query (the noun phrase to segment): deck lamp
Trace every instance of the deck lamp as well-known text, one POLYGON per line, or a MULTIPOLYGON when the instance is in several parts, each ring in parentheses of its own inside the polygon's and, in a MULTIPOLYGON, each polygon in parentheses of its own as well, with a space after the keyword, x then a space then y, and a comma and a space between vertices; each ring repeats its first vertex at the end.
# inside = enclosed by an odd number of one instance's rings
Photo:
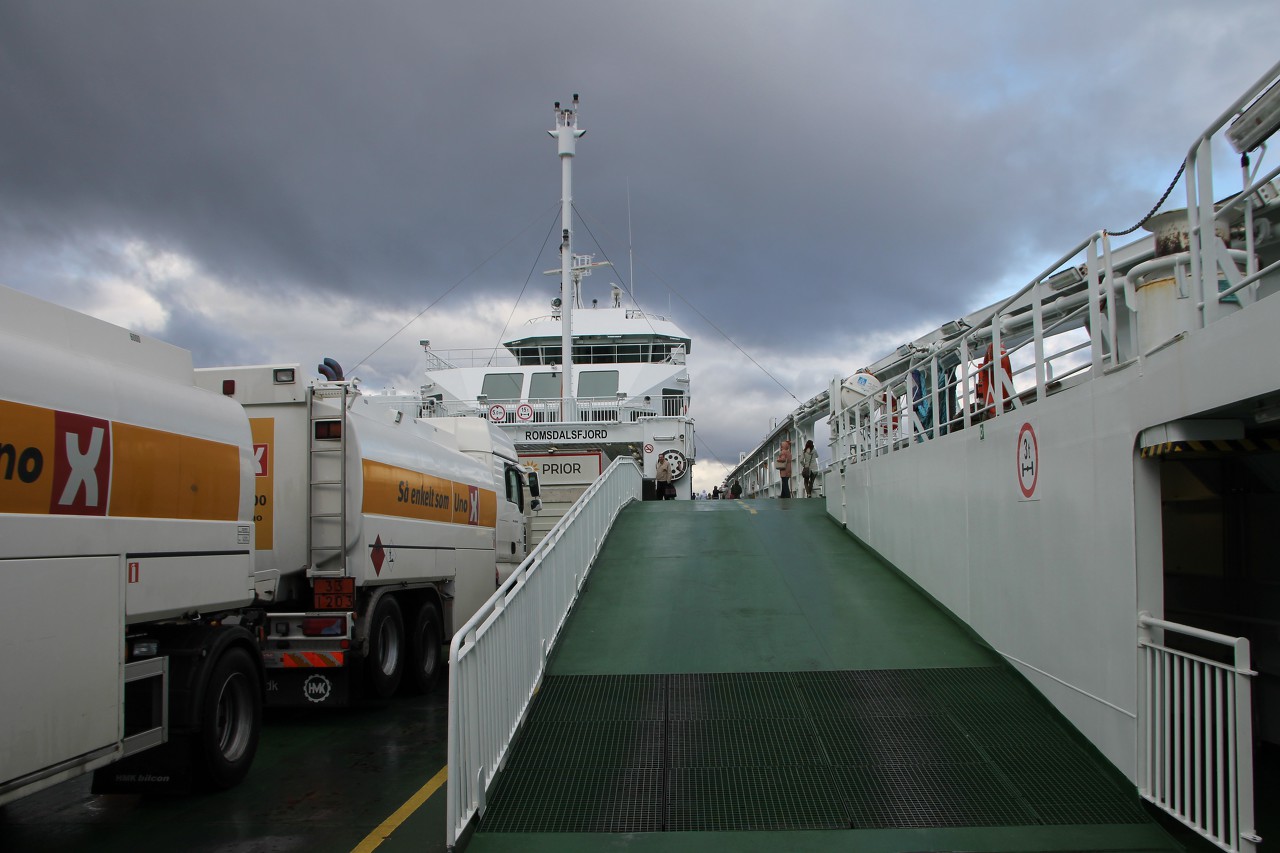
POLYGON ((1247 108, 1229 127, 1226 134, 1232 146, 1238 154, 1243 154, 1258 147, 1280 128, 1280 83, 1273 85, 1247 108))

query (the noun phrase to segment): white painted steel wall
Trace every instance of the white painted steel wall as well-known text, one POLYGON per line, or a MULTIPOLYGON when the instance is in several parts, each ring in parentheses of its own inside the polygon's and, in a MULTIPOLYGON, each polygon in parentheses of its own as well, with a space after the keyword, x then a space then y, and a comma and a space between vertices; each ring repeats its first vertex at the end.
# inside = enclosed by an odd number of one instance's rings
POLYGON ((641 471, 631 458, 616 458, 489 601, 455 635, 450 645, 447 811, 447 843, 452 847, 471 820, 484 812, 486 792, 506 758, 507 750, 542 679, 549 654, 616 517, 627 504, 641 497, 641 471))
POLYGON ((1138 600, 1136 467, 1160 463, 1137 458, 1137 438, 1142 429, 1275 390, 1276 377, 1252 366, 1280 363, 1280 299, 1266 299, 1148 358, 1059 395, 946 436, 856 464, 836 462, 829 475, 828 510, 840 520, 841 483, 846 496, 847 528, 956 614, 1013 663, 1130 778, 1135 778, 1137 694, 1137 613, 1161 603, 1138 600), (1017 437, 1024 422, 1037 432, 1040 471, 1035 501, 1023 501, 1017 478, 1017 437))

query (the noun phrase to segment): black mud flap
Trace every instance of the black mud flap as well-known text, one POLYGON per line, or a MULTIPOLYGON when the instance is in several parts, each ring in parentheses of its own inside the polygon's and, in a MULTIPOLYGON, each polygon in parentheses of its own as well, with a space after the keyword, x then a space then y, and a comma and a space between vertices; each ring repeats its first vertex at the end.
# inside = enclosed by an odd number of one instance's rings
POLYGON ((267 668, 266 674, 265 704, 269 707, 344 707, 351 704, 352 669, 348 667, 329 668, 267 668))
POLYGON ((191 746, 189 738, 179 737, 162 745, 146 750, 94 771, 91 794, 188 794, 196 791, 196 782, 192 763, 191 746))

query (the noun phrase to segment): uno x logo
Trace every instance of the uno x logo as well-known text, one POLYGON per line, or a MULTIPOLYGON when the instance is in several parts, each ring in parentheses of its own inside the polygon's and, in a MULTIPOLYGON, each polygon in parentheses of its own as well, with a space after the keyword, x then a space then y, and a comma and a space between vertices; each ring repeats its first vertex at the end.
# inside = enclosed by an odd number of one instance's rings
POLYGON ((51 514, 106 515, 111 466, 111 438, 110 423, 106 420, 58 411, 55 415, 54 475, 50 509, 51 514))

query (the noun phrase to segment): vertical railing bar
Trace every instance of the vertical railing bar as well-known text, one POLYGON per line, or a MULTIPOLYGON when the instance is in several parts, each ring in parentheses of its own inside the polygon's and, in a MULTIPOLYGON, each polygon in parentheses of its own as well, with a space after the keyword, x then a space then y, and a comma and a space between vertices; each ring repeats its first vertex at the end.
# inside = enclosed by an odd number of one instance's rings
POLYGON ((1164 764, 1163 772, 1164 780, 1161 801, 1168 808, 1172 809, 1173 786, 1172 769, 1173 736, 1172 727, 1173 716, 1171 710, 1173 688, 1172 683, 1172 662, 1167 654, 1162 654, 1163 686, 1164 705, 1162 715, 1163 722, 1162 743, 1161 747, 1164 764))
POLYGON ((1182 728, 1180 724, 1182 719, 1181 698, 1182 694, 1181 683, 1182 659, 1173 659, 1173 689, 1172 714, 1170 722, 1173 736, 1173 748, 1172 765, 1175 769, 1172 802, 1175 813, 1182 815, 1182 779, 1181 772, 1183 765, 1181 761, 1182 728))
POLYGON ((1226 693, 1227 699, 1227 709, 1228 767, 1227 771, 1229 832, 1228 836, 1232 849, 1236 849, 1239 830, 1238 819, 1238 785, 1235 755, 1237 751, 1235 717, 1236 693, 1236 684, 1233 679, 1226 693))
POLYGON ((1151 727, 1151 692, 1152 688, 1151 659, 1151 646, 1139 646, 1142 651, 1142 700, 1143 713, 1139 713, 1138 728, 1138 742, 1143 752, 1142 760, 1138 764, 1142 773, 1142 780, 1138 786, 1139 792, 1148 796, 1152 794, 1151 727))
POLYGON ((1237 720, 1236 735, 1239 745, 1237 751, 1240 783, 1242 790, 1238 805, 1240 822, 1239 833, 1233 840, 1243 849, 1254 850, 1257 841, 1254 811, 1254 789, 1252 743, 1252 717, 1251 686, 1248 680, 1253 674, 1250 668, 1250 644, 1248 638, 1236 638, 1233 658, 1235 671, 1232 677, 1238 686, 1237 720))
POLYGON ((1215 766, 1216 819, 1215 824, 1216 828, 1215 839, 1220 842, 1224 840, 1224 772, 1223 733, 1224 721, 1222 715, 1222 700, 1223 680, 1221 670, 1214 670, 1214 686, 1213 691, 1215 724, 1214 728, 1215 742, 1215 766))
POLYGON ((1157 690, 1154 696, 1156 705, 1153 714, 1153 721, 1156 729, 1153 750, 1157 762, 1154 769, 1153 790, 1157 797, 1157 801, 1163 803, 1165 799, 1164 793, 1166 789, 1164 774, 1167 763, 1164 752, 1165 710, 1164 692, 1165 690, 1164 655, 1153 649, 1155 675, 1157 690))
POLYGON ((1193 759, 1192 739, 1194 735, 1194 729, 1191 719, 1192 708, 1191 697, 1191 688, 1193 677, 1192 663, 1185 658, 1181 658, 1181 694, 1179 713, 1179 725, 1181 736, 1181 778, 1180 793, 1181 813, 1184 818, 1189 820, 1192 808, 1192 800, 1193 780, 1191 775, 1193 759))
POLYGON ((1047 375, 1046 371, 1043 312, 1043 293, 1045 288, 1042 281, 1037 281, 1032 288, 1032 323, 1034 347, 1034 355, 1036 402, 1043 401, 1047 395, 1047 375))
POLYGON ((1159 717, 1159 679, 1158 656, 1153 648, 1149 647, 1150 659, 1148 671, 1151 682, 1151 689, 1149 694, 1148 739, 1148 761, 1150 769, 1149 782, 1150 792, 1153 798, 1158 797, 1159 789, 1159 774, 1160 770, 1158 737, 1159 717))
POLYGON ((1117 341, 1118 317, 1119 312, 1116 303, 1116 297, 1113 264, 1109 236, 1107 232, 1103 230, 1101 240, 1102 246, 1103 282, 1107 303, 1107 309, 1110 340, 1109 345, 1110 362, 1113 366, 1117 364, 1119 359, 1118 353, 1119 349, 1117 341))
POLYGON ((1102 335, 1098 275, 1097 246, 1096 237, 1089 240, 1086 251, 1086 264, 1088 280, 1088 299, 1090 330, 1092 377, 1099 377, 1102 372, 1102 335))
POLYGON ((1187 815, 1197 827, 1201 824, 1201 813, 1199 813, 1199 791, 1202 787, 1199 783, 1199 771, 1201 771, 1201 761, 1199 731, 1201 731, 1201 709, 1199 701, 1199 676, 1201 676, 1201 665, 1193 661, 1188 663, 1190 679, 1190 713, 1190 748, 1190 784, 1188 792, 1190 799, 1188 804, 1187 815))

